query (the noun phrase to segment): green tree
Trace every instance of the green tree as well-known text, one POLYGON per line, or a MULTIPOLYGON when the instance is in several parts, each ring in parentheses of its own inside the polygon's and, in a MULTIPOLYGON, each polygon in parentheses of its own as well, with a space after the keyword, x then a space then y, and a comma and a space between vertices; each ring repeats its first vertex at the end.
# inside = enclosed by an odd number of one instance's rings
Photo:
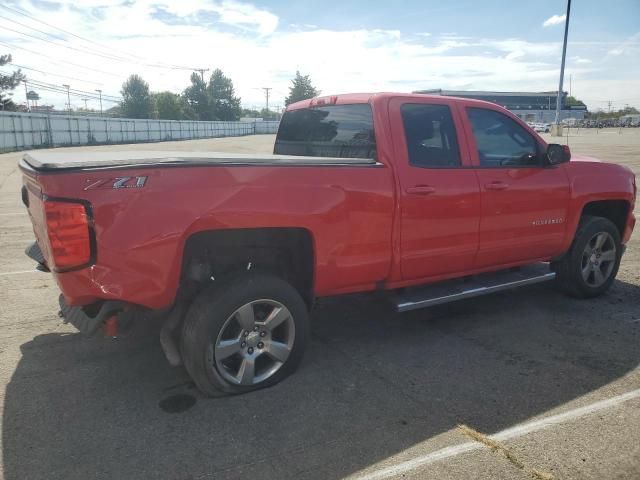
POLYGON ((194 113, 196 119, 201 120, 212 120, 212 116, 209 103, 209 97, 206 84, 197 73, 193 72, 190 77, 191 85, 184 90, 184 97, 194 113))
POLYGON ((586 106, 583 101, 579 100, 572 96, 567 96, 565 100, 565 105, 568 106, 586 106))
POLYGON ((130 118, 151 118, 153 111, 153 101, 149 89, 149 84, 142 79, 139 75, 132 74, 123 85, 121 92, 123 99, 121 103, 122 111, 123 116, 130 118))
POLYGON ((260 111, 259 111, 255 109, 251 109, 243 108, 240 114, 244 117, 256 118, 260 117, 260 111))
POLYGON ((289 105, 296 102, 318 96, 320 93, 312 84, 309 75, 303 75, 298 71, 296 71, 296 75, 292 81, 292 86, 288 88, 290 89, 289 95, 285 100, 285 105, 289 105))
POLYGON ((192 111, 186 100, 183 96, 167 91, 152 94, 153 100, 154 100, 156 117, 160 119, 169 119, 173 120, 192 119, 193 117, 192 111))
POLYGON ((106 116, 113 117, 122 117, 122 110, 121 105, 116 105, 114 106, 109 108, 105 110, 103 114, 106 116))
MULTIPOLYGON (((0 74, 0 110, 16 110, 17 107, 9 97, 11 91, 15 89, 26 77, 18 70, 9 75, 0 74)), ((8 55, 0 55, 0 67, 12 62, 12 57, 9 53, 8 55)))
POLYGON ((266 108, 262 108, 258 116, 264 120, 277 120, 278 118, 278 113, 272 110, 267 110, 266 108))
POLYGON ((207 88, 212 116, 214 120, 230 121, 234 121, 240 118, 242 110, 240 104, 240 98, 235 96, 232 80, 224 75, 220 69, 215 69, 212 74, 207 88))

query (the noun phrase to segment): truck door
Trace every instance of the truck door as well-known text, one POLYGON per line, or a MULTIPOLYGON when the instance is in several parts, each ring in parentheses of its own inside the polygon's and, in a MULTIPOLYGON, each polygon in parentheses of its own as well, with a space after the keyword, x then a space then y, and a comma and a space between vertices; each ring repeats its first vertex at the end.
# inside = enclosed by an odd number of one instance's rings
POLYGON ((477 251, 480 213, 480 189, 474 170, 467 168, 469 160, 460 119, 457 112, 451 108, 447 99, 396 98, 391 100, 389 108, 395 160, 394 167, 399 180, 400 224, 400 261, 401 275, 404 280, 424 278, 459 273, 471 268, 477 251))
POLYGON ((475 263, 475 268, 482 268, 560 255, 565 234, 565 226, 570 197, 569 181, 563 165, 550 166, 546 158, 545 146, 521 124, 500 110, 489 107, 484 108, 468 104, 459 108, 467 120, 468 145, 482 193, 482 212, 481 216, 478 254, 475 263))

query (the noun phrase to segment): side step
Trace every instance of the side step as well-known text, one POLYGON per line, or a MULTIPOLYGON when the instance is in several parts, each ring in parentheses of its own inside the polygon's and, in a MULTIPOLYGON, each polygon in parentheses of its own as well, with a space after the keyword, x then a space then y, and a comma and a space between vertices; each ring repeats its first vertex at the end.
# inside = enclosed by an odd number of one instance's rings
POLYGON ((556 276, 555 272, 551 272, 548 263, 539 263, 525 266, 515 270, 511 269, 483 274, 469 278, 452 280, 418 287, 408 288, 400 294, 396 295, 393 301, 398 312, 403 312, 483 295, 527 285, 553 280, 556 276))

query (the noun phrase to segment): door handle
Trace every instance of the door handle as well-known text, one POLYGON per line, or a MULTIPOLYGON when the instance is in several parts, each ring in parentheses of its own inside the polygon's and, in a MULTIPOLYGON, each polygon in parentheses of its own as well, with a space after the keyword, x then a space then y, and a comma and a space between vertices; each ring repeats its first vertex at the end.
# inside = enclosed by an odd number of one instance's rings
POLYGON ((508 188, 509 184, 506 183, 501 181, 496 181, 485 184, 485 188, 488 190, 504 190, 508 188))
POLYGON ((415 186, 406 188, 406 193, 410 194, 425 195, 431 194, 435 192, 435 188, 431 186, 425 185, 417 185, 415 186))

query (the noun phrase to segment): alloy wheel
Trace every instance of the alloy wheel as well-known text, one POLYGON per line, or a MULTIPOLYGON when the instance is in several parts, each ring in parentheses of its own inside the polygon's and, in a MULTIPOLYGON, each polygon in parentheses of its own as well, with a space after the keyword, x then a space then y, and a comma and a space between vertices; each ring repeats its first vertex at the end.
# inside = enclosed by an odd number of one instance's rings
POLYGON ((616 261, 616 245, 612 236, 606 232, 598 232, 587 243, 583 252, 581 262, 581 271, 582 277, 586 284, 593 288, 597 288, 603 285, 610 277, 614 269, 616 261))
POLYGON ((295 337, 295 323, 289 310, 280 302, 270 299, 261 299, 244 304, 230 315, 225 322, 212 348, 212 363, 223 378, 232 384, 249 386, 259 384, 274 375, 286 362, 293 348, 295 337))

